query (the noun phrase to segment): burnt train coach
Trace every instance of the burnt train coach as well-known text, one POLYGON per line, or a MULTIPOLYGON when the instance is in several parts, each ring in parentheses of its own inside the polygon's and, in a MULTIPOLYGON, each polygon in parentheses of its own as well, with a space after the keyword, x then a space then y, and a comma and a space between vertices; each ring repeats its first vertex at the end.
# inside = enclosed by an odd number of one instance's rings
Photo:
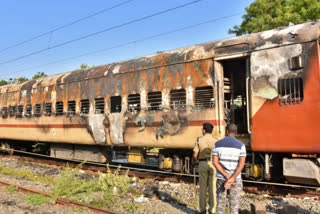
POLYGON ((190 161, 195 139, 201 135, 202 123, 210 122, 215 126, 213 135, 218 138, 224 137, 226 124, 232 122, 238 125, 238 138, 246 143, 248 154, 244 176, 256 179, 269 179, 285 177, 289 182, 320 185, 320 115, 319 42, 320 22, 315 21, 306 23, 209 43, 202 44, 125 61, 55 75, 18 84, 7 85, 0 87, 0 136, 2 147, 29 150, 36 150, 47 147, 52 157, 75 159, 84 159, 97 162, 118 162, 151 166, 178 172, 189 172, 191 167, 190 161))

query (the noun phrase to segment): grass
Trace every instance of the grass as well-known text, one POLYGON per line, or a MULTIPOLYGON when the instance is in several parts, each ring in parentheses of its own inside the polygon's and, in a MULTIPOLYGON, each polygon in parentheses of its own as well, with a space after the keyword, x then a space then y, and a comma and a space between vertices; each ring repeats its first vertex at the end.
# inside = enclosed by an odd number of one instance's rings
MULTIPOLYGON (((50 198, 37 194, 32 194, 27 196, 28 203, 32 205, 38 205, 50 202, 56 198, 61 197, 99 207, 113 207, 120 206, 120 199, 124 197, 128 193, 135 195, 139 193, 132 188, 130 190, 130 182, 127 171, 124 175, 119 175, 120 168, 112 172, 107 165, 107 172, 105 173, 98 172, 98 176, 88 176, 80 172, 79 167, 81 164, 76 168, 70 168, 68 165, 61 170, 59 176, 56 178, 34 174, 30 169, 22 169, 18 170, 6 167, 0 164, 0 174, 2 174, 20 178, 24 178, 33 181, 48 184, 52 184, 53 187, 51 193, 54 198, 50 198)), ((132 203, 126 203, 122 205, 127 212, 133 213, 140 207, 132 203)), ((8 187, 8 191, 12 192, 16 191, 16 186, 12 186, 8 187)))
POLYGON ((24 178, 32 181, 44 183, 49 184, 56 184, 56 179, 52 177, 45 176, 38 174, 34 174, 31 170, 27 169, 21 169, 19 170, 6 167, 0 164, 0 174, 7 175, 19 178, 24 178))
POLYGON ((94 206, 101 207, 108 207, 113 206, 119 202, 121 197, 122 197, 128 192, 129 188, 129 178, 127 173, 124 175, 119 175, 119 168, 113 172, 107 167, 107 172, 103 173, 99 172, 98 176, 89 178, 82 178, 78 168, 70 168, 67 166, 62 170, 60 175, 55 186, 52 191, 51 194, 57 197, 62 197, 81 202, 88 203, 94 206))
POLYGON ((133 203, 125 203, 123 206, 124 209, 129 213, 135 213, 140 207, 140 206, 133 203))
POLYGON ((18 189, 19 188, 13 185, 9 185, 7 188, 8 191, 11 192, 16 192, 18 189))
POLYGON ((53 198, 47 197, 43 195, 39 194, 28 194, 26 198, 27 201, 29 205, 40 205, 48 203, 55 201, 55 199, 53 198))

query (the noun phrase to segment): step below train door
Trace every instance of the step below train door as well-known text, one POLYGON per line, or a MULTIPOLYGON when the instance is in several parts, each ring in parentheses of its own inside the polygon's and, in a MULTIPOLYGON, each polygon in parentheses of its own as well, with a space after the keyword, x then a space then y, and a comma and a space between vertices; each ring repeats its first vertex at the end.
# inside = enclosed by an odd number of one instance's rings
POLYGON ((221 118, 224 118, 225 125, 232 123, 236 124, 238 128, 238 134, 237 138, 243 142, 248 146, 250 145, 251 124, 250 123, 251 109, 250 88, 250 60, 249 56, 228 56, 226 57, 221 57, 215 58, 215 69, 218 74, 221 74, 217 78, 221 85, 220 89, 221 101, 221 118))

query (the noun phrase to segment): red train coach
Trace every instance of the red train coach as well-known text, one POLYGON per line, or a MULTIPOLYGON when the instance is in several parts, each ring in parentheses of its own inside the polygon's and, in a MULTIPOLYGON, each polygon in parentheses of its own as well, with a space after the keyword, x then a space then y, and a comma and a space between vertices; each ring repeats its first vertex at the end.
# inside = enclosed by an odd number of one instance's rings
POLYGON ((0 105, 1 109, 0 128, 0 138, 2 142, 2 148, 9 147, 18 149, 37 150, 39 146, 47 146, 51 156, 100 162, 120 162, 152 166, 182 172, 189 172, 191 154, 196 137, 200 136, 203 121, 214 123, 214 135, 218 138, 224 137, 226 123, 237 123, 239 130, 238 138, 246 143, 248 152, 247 164, 244 173, 245 177, 272 179, 284 176, 289 182, 320 185, 320 131, 319 40, 320 22, 315 21, 302 24, 184 48, 121 62, 59 74, 18 84, 7 85, 0 87, 0 105))

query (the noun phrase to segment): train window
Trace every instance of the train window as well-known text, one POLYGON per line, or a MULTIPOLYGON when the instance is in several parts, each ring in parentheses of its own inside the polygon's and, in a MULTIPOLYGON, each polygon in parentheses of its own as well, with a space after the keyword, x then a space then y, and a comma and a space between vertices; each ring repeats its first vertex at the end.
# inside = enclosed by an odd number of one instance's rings
POLYGON ((58 116, 62 116, 63 114, 63 102, 56 102, 56 111, 55 115, 58 116))
POLYGON ((158 111, 162 110, 162 96, 161 92, 149 92, 148 95, 148 111, 158 111))
POLYGON ((128 97, 128 111, 131 112, 140 112, 140 94, 130 94, 128 97))
POLYGON ((32 115, 32 105, 28 104, 27 106, 26 104, 25 111, 25 116, 27 117, 31 117, 32 115))
POLYGON ((121 96, 113 96, 110 98, 111 104, 111 113, 114 113, 121 112, 121 96))
POLYGON ((9 116, 12 117, 16 115, 16 106, 9 106, 9 116))
POLYGON ((87 114, 89 113, 90 103, 88 99, 84 99, 86 100, 81 100, 80 106, 81 106, 80 112, 83 114, 87 114))
POLYGON ((47 116, 51 116, 52 112, 52 104, 50 103, 45 103, 44 110, 44 115, 47 116))
POLYGON ((303 89, 303 79, 299 77, 294 77, 290 78, 280 79, 278 81, 278 85, 279 103, 280 105, 285 104, 296 104, 300 103, 303 99, 304 98, 303 89))
POLYGON ((214 99, 214 94, 213 87, 211 86, 206 86, 202 87, 197 87, 195 90, 195 107, 199 109, 212 108, 213 108, 215 104, 214 99))
POLYGON ((7 118, 8 116, 8 111, 7 107, 3 107, 1 111, 2 117, 3 118, 7 118))
POLYGON ((186 93, 185 89, 180 89, 176 90, 171 90, 170 93, 170 105, 171 109, 176 110, 185 110, 186 108, 186 93))
POLYGON ((71 117, 75 115, 76 111, 76 102, 74 101, 68 101, 68 105, 67 116, 71 117))
POLYGON ((22 118, 23 114, 23 105, 19 105, 18 107, 18 111, 16 117, 18 118, 22 118))
POLYGON ((104 98, 95 98, 95 113, 98 114, 103 114, 104 112, 105 103, 104 102, 104 98))
POLYGON ((41 104, 36 104, 35 106, 34 113, 35 117, 40 117, 42 113, 41 108, 41 104))

